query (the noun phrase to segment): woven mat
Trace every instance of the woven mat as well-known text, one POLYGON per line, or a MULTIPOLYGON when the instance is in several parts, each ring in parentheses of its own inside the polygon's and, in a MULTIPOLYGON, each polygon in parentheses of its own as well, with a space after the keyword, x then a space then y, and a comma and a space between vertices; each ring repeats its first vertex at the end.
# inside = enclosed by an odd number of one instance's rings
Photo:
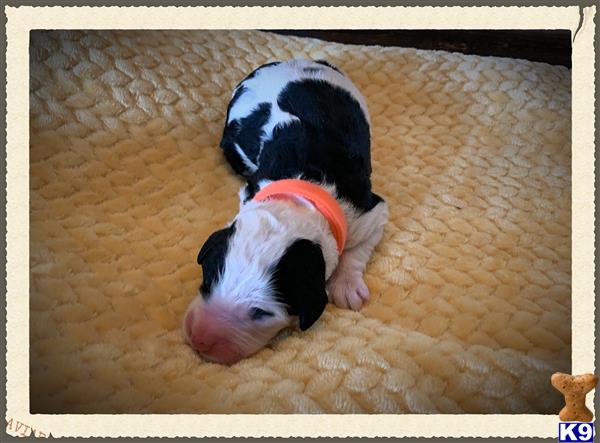
POLYGON ((570 72, 565 68, 518 60, 403 49, 344 45, 250 31, 34 32, 31 39, 30 150, 30 366, 31 412, 41 413, 557 413, 562 399, 548 382, 552 371, 570 371, 570 226, 570 72), (218 148, 229 93, 239 80, 262 63, 295 57, 324 58, 343 69, 365 95, 372 116, 373 180, 375 191, 389 201, 391 216, 384 235, 367 268, 366 281, 373 297, 359 313, 328 307, 320 321, 307 332, 286 330, 268 348, 230 368, 201 361, 183 341, 180 328, 183 313, 200 284, 201 272, 195 257, 205 238, 237 213, 240 179, 233 174, 218 148))

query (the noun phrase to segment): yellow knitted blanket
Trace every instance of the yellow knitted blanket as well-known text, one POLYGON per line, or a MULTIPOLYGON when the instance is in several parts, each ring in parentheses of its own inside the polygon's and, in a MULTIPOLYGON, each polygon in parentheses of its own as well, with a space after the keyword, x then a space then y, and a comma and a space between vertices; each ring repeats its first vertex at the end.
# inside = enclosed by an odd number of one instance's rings
POLYGON ((570 372, 571 216, 570 72, 566 68, 512 59, 461 55, 438 51, 344 45, 250 31, 120 31, 86 32, 32 32, 30 72, 30 385, 32 413, 557 413, 563 400, 549 383, 553 371, 570 372), (289 329, 256 355, 230 367, 202 361, 183 343, 181 317, 200 284, 201 272, 195 257, 208 235, 236 215, 241 181, 230 169, 218 148, 227 104, 233 87, 249 72, 265 62, 296 57, 326 59, 345 71, 366 97, 372 118, 373 189, 390 203, 390 221, 365 273, 372 300, 358 313, 331 307, 307 333, 289 329))

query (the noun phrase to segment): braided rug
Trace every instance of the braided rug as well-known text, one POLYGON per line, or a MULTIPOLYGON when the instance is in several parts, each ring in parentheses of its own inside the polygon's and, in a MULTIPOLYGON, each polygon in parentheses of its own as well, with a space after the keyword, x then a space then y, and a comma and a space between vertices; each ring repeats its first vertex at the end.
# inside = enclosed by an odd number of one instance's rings
POLYGON ((251 31, 33 31, 30 52, 30 380, 31 413, 557 413, 563 400, 550 384, 551 372, 570 372, 571 204, 570 72, 567 68, 513 59, 464 55, 437 51, 345 45, 251 31), (181 319, 202 278, 195 256, 206 237, 236 215, 240 181, 217 149, 232 88, 249 72, 263 63, 295 57, 326 59, 347 73, 366 97, 372 118, 373 189, 390 203, 390 221, 365 273, 372 299, 360 313, 330 307, 309 331, 288 330, 256 355, 230 367, 201 361, 182 340, 181 319))

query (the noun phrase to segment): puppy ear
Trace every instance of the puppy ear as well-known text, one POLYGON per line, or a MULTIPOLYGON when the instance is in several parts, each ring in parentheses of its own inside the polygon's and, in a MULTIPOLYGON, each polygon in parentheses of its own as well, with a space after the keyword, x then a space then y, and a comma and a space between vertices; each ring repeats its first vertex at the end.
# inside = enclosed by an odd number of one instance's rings
POLYGON ((327 304, 327 294, 323 287, 323 292, 316 297, 312 300, 309 300, 307 304, 300 310, 299 315, 299 326, 302 331, 306 330, 314 324, 323 313, 327 304))
POLYGON ((229 246, 229 239, 235 231, 235 222, 228 227, 221 230, 217 231, 210 236, 202 247, 198 255, 197 260, 198 264, 202 265, 203 282, 200 289, 203 297, 208 298, 215 282, 223 272, 225 267, 225 259, 229 246))
POLYGON ((299 317, 299 326, 301 330, 306 330, 320 317, 324 310, 328 300, 325 285, 325 263, 321 248, 318 244, 305 239, 301 239, 294 242, 284 253, 275 268, 273 275, 273 281, 278 299, 287 305, 289 313, 299 317))
POLYGON ((215 232, 208 237, 204 244, 201 248, 197 257, 197 263, 201 266, 203 263, 210 254, 227 248, 228 242, 229 237, 234 233, 235 229, 235 222, 229 226, 225 228, 215 232))

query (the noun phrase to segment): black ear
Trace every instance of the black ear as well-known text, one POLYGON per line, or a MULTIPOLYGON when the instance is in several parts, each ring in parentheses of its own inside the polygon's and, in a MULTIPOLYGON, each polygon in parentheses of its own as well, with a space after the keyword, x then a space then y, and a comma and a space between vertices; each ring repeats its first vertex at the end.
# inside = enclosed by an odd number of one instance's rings
POLYGON ((211 234, 202 247, 198 255, 197 260, 198 264, 202 265, 203 273, 203 281, 201 289, 204 296, 208 296, 214 282, 223 271, 225 264, 225 256, 227 252, 229 244, 229 240, 235 231, 235 222, 228 227, 211 234))
POLYGON ((321 248, 317 243, 303 239, 294 242, 285 252, 275 267, 273 274, 273 281, 277 294, 278 299, 287 305, 290 314, 299 316, 299 325, 301 330, 306 330, 320 317, 324 310, 328 300, 325 285, 325 263, 321 248))
POLYGON ((197 257, 197 264, 202 265, 206 258, 213 253, 219 250, 227 247, 229 237, 235 232, 235 222, 229 226, 225 228, 215 232, 209 236, 200 250, 197 257))

